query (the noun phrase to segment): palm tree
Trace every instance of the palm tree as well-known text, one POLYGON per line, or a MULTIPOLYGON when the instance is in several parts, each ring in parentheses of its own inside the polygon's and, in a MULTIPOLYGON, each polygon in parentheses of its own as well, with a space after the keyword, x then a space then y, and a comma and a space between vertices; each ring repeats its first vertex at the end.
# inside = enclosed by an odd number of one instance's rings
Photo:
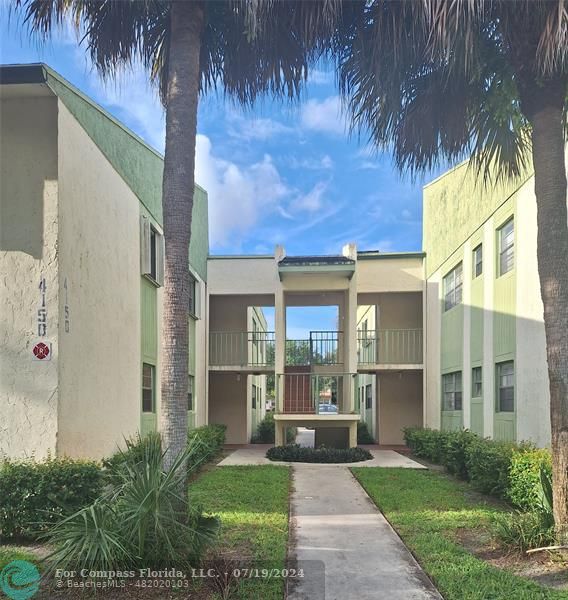
POLYGON ((269 93, 290 99, 298 98, 309 67, 319 56, 338 16, 341 5, 338 0, 295 2, 283 0, 231 0, 220 2, 192 0, 16 0, 16 10, 22 11, 31 33, 46 39, 64 19, 71 17, 77 32, 81 32, 93 63, 103 77, 113 77, 119 69, 138 60, 148 69, 151 80, 157 84, 166 113, 166 137, 163 179, 163 223, 165 243, 163 333, 163 354, 161 380, 162 395, 160 428, 167 453, 165 464, 168 468, 185 447, 187 438, 186 417, 188 366, 189 249, 193 199, 197 112, 200 95, 219 88, 242 104, 249 105, 261 94, 269 93))
POLYGON ((481 172, 486 183, 493 179, 516 177, 530 168, 531 156, 534 169, 538 233, 538 264, 544 312, 550 392, 555 524, 559 542, 568 543, 568 240, 567 185, 565 164, 568 34, 568 7, 563 0, 434 0, 388 2, 373 0, 361 12, 349 31, 342 32, 337 41, 340 88, 349 106, 354 129, 368 133, 373 144, 393 150, 398 168, 414 173, 428 169, 437 163, 472 155, 472 165, 481 172))

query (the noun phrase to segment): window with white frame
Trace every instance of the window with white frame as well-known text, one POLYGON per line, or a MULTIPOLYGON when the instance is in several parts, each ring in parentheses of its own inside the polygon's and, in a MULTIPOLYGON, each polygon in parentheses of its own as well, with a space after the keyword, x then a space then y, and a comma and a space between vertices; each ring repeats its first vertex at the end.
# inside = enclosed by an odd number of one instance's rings
POLYGON ((365 408, 368 410, 372 408, 372 386, 371 384, 367 384, 365 388, 365 408))
POLYGON ((193 411, 194 409, 194 376, 190 375, 188 377, 188 403, 187 410, 189 411, 193 411))
POLYGON ((451 373, 445 374, 442 377, 443 396, 442 401, 442 410, 447 411, 462 411, 462 372, 459 371, 451 373))
POLYGON ((482 397, 483 393, 482 378, 482 367, 472 367, 472 398, 478 398, 482 397))
POLYGON ((154 390, 155 388, 154 384, 155 368, 154 366, 143 362, 142 369, 142 412, 147 413, 151 413, 155 412, 154 390))
POLYGON ((514 221, 511 217, 498 231, 499 243, 499 276, 506 274, 514 268, 514 221))
POLYGON ((497 364, 497 412, 514 412, 515 408, 514 395, 514 361, 507 361, 497 364))
POLYGON ((257 405, 257 386, 253 384, 252 387, 252 409, 256 409, 257 405))
POLYGON ((463 267, 461 262, 445 276, 443 281, 444 297, 444 309, 445 311, 449 310, 462 302, 463 267))
POLYGON ((482 244, 479 244, 473 251, 473 277, 474 279, 482 274, 483 266, 483 259, 482 244))
POLYGON ((164 259, 164 243, 163 236, 151 222, 148 217, 142 215, 140 221, 140 235, 141 269, 141 273, 155 284, 160 286, 163 285, 164 259))
POLYGON ((198 284, 196 278, 190 274, 189 289, 189 305, 188 309, 191 316, 197 317, 197 298, 198 284))

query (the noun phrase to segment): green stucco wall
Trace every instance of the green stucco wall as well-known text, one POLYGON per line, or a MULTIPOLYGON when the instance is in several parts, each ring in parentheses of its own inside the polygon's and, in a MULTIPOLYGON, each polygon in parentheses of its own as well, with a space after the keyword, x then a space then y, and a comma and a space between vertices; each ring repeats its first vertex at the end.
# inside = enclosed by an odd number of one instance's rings
POLYGON ((426 255, 426 276, 430 277, 493 213, 503 203, 525 182, 532 173, 532 166, 523 177, 516 180, 506 180, 496 185, 483 185, 483 175, 477 175, 474 169, 469 167, 469 163, 464 162, 424 187, 423 194, 423 244, 426 255))

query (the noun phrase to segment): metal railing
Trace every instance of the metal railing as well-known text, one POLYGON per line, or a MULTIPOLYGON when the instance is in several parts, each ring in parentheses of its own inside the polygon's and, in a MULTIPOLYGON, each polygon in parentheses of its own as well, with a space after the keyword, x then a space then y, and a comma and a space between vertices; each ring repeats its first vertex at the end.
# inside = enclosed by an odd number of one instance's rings
POLYGON ((254 332, 210 332, 209 353, 209 362, 211 366, 274 366, 275 344, 274 332, 258 331, 254 332))
POLYGON ((333 374, 317 375, 309 373, 287 373, 278 375, 277 380, 278 390, 283 386, 283 404, 280 411, 289 414, 323 414, 332 416, 348 412, 349 394, 349 382, 352 378, 352 374, 333 374))
POLYGON ((342 355, 342 331, 311 331, 308 339, 294 340, 286 339, 286 365, 293 366, 322 365, 329 365, 340 364, 343 362, 342 355))
POLYGON ((397 329, 357 330, 358 365, 373 364, 421 364, 423 360, 423 329, 397 329))

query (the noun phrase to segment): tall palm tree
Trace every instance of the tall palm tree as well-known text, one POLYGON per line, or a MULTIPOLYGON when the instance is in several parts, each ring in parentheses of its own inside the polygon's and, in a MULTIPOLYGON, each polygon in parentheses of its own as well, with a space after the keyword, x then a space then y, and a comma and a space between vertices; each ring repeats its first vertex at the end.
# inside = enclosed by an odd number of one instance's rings
POLYGON ((473 163, 487 179, 516 177, 530 167, 531 153, 534 170, 538 233, 538 265, 544 313, 550 393, 555 523, 558 540, 568 543, 568 227, 565 158, 568 67, 568 5, 562 0, 433 0, 389 2, 374 0, 362 11, 350 29, 343 31, 337 42, 340 88, 350 107, 354 129, 368 133, 375 144, 392 150, 399 169, 414 172, 428 169, 438 162, 473 155, 473 163))
POLYGON ((151 80, 157 84, 166 113, 166 137, 163 179, 163 222, 165 245, 165 262, 163 328, 162 393, 160 428, 167 453, 166 467, 170 466, 186 444, 189 334, 188 329, 189 283, 189 249, 193 200, 197 112, 200 95, 219 88, 242 104, 250 104, 261 94, 269 93, 290 99, 299 97, 310 64, 317 60, 340 13, 341 3, 337 0, 325 0, 294 2, 285 0, 228 0, 220 2, 187 0, 16 0, 16 9, 23 12, 24 20, 32 33, 45 38, 68 16, 82 35, 93 63, 103 77, 113 77, 120 68, 139 60, 148 70, 151 80))

